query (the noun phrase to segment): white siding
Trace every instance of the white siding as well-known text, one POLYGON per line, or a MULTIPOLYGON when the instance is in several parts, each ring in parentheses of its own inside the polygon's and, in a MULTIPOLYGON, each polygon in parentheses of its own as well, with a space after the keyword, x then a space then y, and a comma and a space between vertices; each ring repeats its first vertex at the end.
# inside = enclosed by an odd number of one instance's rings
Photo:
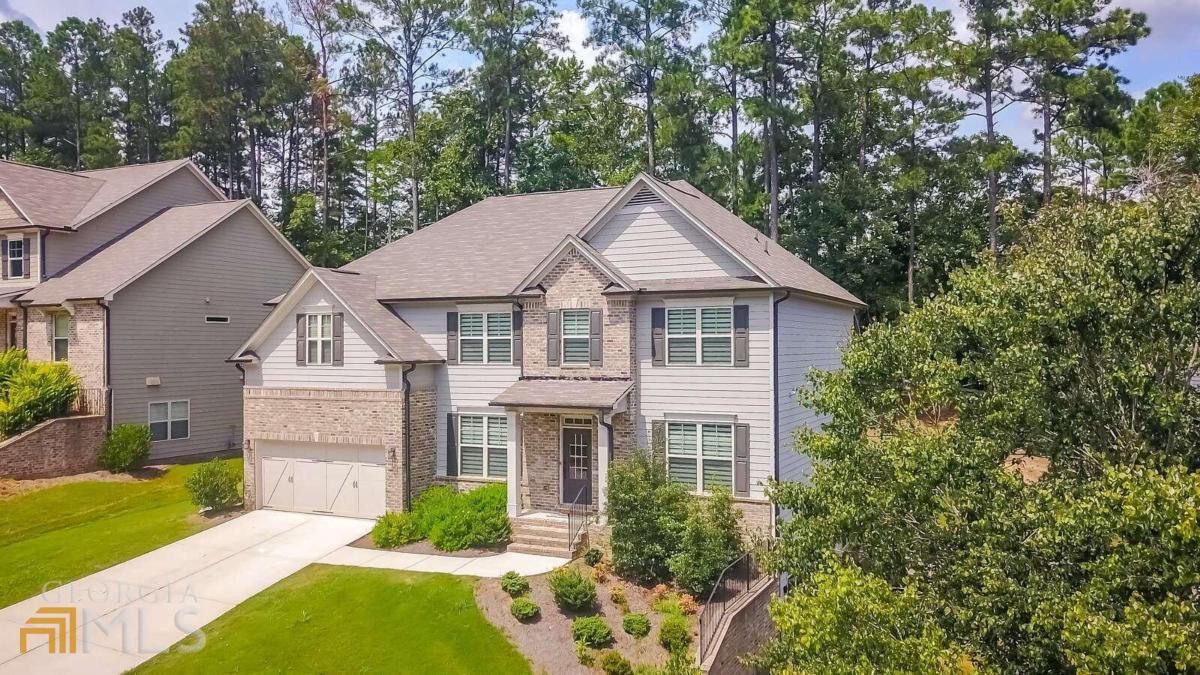
POLYGON ((374 362, 386 354, 386 350, 355 320, 351 314, 337 303, 333 295, 323 286, 319 284, 308 291, 294 310, 280 322, 257 349, 262 360, 260 368, 262 386, 292 388, 365 389, 389 389, 388 367, 374 362), (315 311, 344 312, 344 361, 342 366, 297 366, 295 349, 296 331, 295 314, 315 311))
MULTIPOLYGON (((448 413, 463 410, 492 410, 498 414, 504 411, 500 408, 489 408, 489 402, 514 383, 520 376, 520 367, 504 365, 465 365, 440 365, 419 369, 420 376, 431 380, 437 391, 438 400, 437 415, 437 469, 439 474, 445 473, 446 419, 448 413)), ((406 305, 393 305, 393 309, 435 349, 444 357, 446 353, 446 313, 460 310, 454 303, 440 303, 434 304, 414 303, 406 305)))
POLYGON ((663 202, 642 205, 630 205, 616 211, 602 228, 589 238, 590 243, 610 262, 630 279, 637 280, 739 276, 749 275, 749 271, 703 232, 698 229, 672 208, 663 202))
POLYGON ((766 479, 773 475, 775 447, 773 409, 771 394, 772 369, 771 356, 771 300, 769 294, 738 295, 734 303, 749 305, 749 367, 713 366, 654 366, 652 360, 651 307, 664 306, 660 298, 647 297, 639 300, 637 311, 637 356, 640 373, 640 417, 637 429, 639 446, 649 447, 651 422, 669 415, 678 415, 680 420, 690 415, 736 416, 736 422, 750 424, 750 480, 752 497, 763 498, 766 479))
POLYGON ((811 460, 795 451, 794 435, 796 430, 804 427, 817 428, 827 420, 810 409, 801 407, 797 401, 797 392, 808 385, 808 374, 811 369, 834 370, 841 367, 841 350, 848 340, 852 329, 854 313, 852 309, 814 301, 793 296, 777 305, 778 347, 778 382, 777 397, 778 413, 779 479, 784 480, 804 480, 811 474, 811 460))
POLYGON ((7 240, 28 238, 30 249, 30 278, 0 279, 0 292, 25 288, 30 288, 40 283, 39 272, 39 267, 41 263, 40 236, 39 231, 8 231, 0 234, 0 244, 7 245, 7 240))

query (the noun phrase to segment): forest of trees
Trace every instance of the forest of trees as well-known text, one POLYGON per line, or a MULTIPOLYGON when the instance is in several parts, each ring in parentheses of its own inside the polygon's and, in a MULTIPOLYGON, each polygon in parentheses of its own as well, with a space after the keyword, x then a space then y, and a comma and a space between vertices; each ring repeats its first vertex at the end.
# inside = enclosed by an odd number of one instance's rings
POLYGON ((905 0, 578 0, 600 60, 590 68, 568 51, 550 0, 298 0, 268 9, 254 0, 203 0, 178 39, 166 39, 145 7, 130 9, 117 26, 95 19, 66 18, 44 37, 21 22, 0 23, 0 157, 54 167, 87 169, 189 156, 232 197, 252 197, 317 265, 338 265, 491 194, 619 184, 641 170, 690 181, 870 303, 870 318, 886 318, 941 289, 949 273, 988 252, 1005 253, 1022 221, 1051 200, 1113 200, 1200 170, 1200 143, 1193 132, 1200 113, 1200 80, 1162 85, 1135 102, 1109 60, 1148 35, 1147 17, 1097 0, 962 0, 968 29, 956 32, 950 13, 905 0), (996 118, 1013 105, 1031 105, 1039 121, 1026 139, 1007 138, 996 130, 996 118))

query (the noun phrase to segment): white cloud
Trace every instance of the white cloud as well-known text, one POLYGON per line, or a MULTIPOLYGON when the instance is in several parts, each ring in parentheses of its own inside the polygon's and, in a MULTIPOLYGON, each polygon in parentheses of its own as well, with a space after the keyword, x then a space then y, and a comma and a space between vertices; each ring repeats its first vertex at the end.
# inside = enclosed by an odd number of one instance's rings
POLYGON ((559 53, 567 55, 573 55, 586 67, 590 67, 597 61, 600 52, 598 48, 586 46, 585 42, 589 34, 589 30, 586 19, 576 10, 566 10, 561 13, 557 23, 558 30, 567 38, 567 48, 559 53))

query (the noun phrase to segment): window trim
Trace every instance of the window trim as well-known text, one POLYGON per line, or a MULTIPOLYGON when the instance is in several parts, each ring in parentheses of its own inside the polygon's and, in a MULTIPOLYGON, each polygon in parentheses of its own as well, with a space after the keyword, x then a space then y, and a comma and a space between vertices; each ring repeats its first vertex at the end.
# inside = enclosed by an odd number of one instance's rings
POLYGON ((52 356, 54 361, 69 361, 70 351, 70 343, 71 315, 65 311, 60 312, 56 312, 51 315, 51 342, 52 356), (66 318, 66 334, 60 336, 57 331, 58 327, 58 320, 61 316, 66 318), (64 351, 61 359, 59 358, 58 345, 59 341, 63 342, 64 351))
POLYGON ((167 423, 167 438, 156 440, 151 439, 153 443, 181 440, 186 440, 190 438, 191 427, 191 404, 190 399, 184 399, 162 400, 151 401, 147 403, 147 424, 148 428, 155 423, 167 423), (151 421, 151 412, 153 405, 167 405, 167 419, 161 422, 155 422, 151 421), (188 432, 186 436, 178 437, 171 437, 172 422, 185 421, 188 423, 188 432), (172 405, 177 403, 187 403, 187 416, 184 418, 171 418, 172 405))
POLYGON ((735 328, 734 323, 734 314, 735 310, 733 305, 703 305, 684 307, 665 307, 663 334, 664 346, 664 366, 721 367, 733 367, 735 362, 734 343, 735 328), (709 363, 703 362, 703 341, 705 337, 712 338, 721 338, 728 337, 729 343, 729 362, 709 363), (711 333, 707 334, 703 333, 702 318, 705 309, 710 310, 729 310, 729 332, 719 334, 711 333), (673 362, 671 358, 671 339, 679 340, 687 338, 690 335, 695 339, 695 361, 673 362), (670 317, 672 312, 692 312, 695 320, 695 330, 693 334, 677 334, 673 338, 670 327, 670 317))
POLYGON ((333 334, 334 312, 305 312, 305 348, 304 353, 306 366, 333 366, 333 346, 334 338, 333 334), (321 318, 328 318, 329 337, 313 337, 310 318, 318 317, 317 327, 319 332, 321 325, 321 318), (317 361, 311 361, 310 356, 310 345, 317 342, 317 361), (321 360, 323 356, 329 357, 327 362, 321 360), (327 351, 322 343, 328 343, 327 351))
POLYGON ((508 434, 512 432, 508 427, 508 415, 480 413, 460 413, 455 424, 457 464, 457 476, 475 480, 507 481, 508 471, 507 460, 508 442, 508 434), (471 444, 464 444, 462 432, 462 420, 469 417, 476 417, 483 418, 483 441, 482 446, 471 444), (482 474, 464 474, 463 469, 463 447, 482 448, 482 474), (489 449, 502 448, 506 456, 505 472, 503 476, 496 476, 490 475, 490 456, 489 449), (506 441, 503 446, 489 445, 489 428, 492 420, 502 420, 506 428, 506 441))
POLYGON ((512 365, 514 344, 513 310, 501 311, 477 310, 479 311, 459 311, 458 316, 457 336, 458 346, 458 365, 512 365), (478 315, 482 317, 483 334, 479 335, 465 336, 462 328, 464 316, 478 315), (490 315, 508 315, 508 336, 491 336, 489 320, 490 315), (482 348, 481 361, 470 361, 464 360, 463 341, 477 340, 481 342, 482 348), (491 360, 489 347, 491 342, 505 342, 509 343, 508 358, 504 360, 491 360))
POLYGON ((566 367, 586 367, 591 365, 591 333, 592 329, 591 320, 592 310, 581 308, 565 308, 560 310, 560 333, 559 337, 560 343, 560 365, 566 367), (569 312, 584 314, 586 318, 586 331, 581 335, 577 334, 567 335, 565 315, 569 312), (574 361, 568 360, 566 345, 568 339, 575 340, 581 340, 586 344, 585 359, 574 361))
POLYGON ((25 278, 26 273, 25 266, 24 236, 17 238, 10 238, 5 241, 8 265, 7 274, 7 278, 12 279, 16 279, 25 278), (20 247, 20 252, 14 256, 13 249, 14 244, 20 247), (20 273, 14 272, 14 263, 20 265, 20 273))
MULTIPOLYGON (((696 477, 695 484, 691 485, 691 493, 699 495, 708 495, 712 492, 704 489, 703 465, 705 456, 704 451, 703 426, 717 426, 729 428, 730 441, 728 461, 730 472, 730 483, 727 487, 733 493, 736 483, 737 424, 732 422, 702 421, 667 419, 664 423, 664 455, 667 465, 668 478, 674 482, 679 482, 670 477, 670 461, 672 457, 694 460, 696 469, 696 477), (672 454, 670 441, 671 425, 689 424, 695 428, 696 438, 695 455, 688 455, 672 454)), ((727 461, 720 459, 708 458, 712 461, 727 461)), ((680 482, 679 485, 688 485, 680 482)))

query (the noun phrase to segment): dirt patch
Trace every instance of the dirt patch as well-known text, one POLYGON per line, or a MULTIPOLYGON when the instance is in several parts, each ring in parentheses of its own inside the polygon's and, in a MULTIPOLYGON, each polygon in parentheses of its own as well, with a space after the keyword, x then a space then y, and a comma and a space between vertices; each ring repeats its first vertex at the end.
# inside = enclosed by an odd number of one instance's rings
POLYGON ((0 500, 60 485, 88 481, 115 482, 134 482, 159 478, 165 470, 159 467, 146 467, 130 474, 118 473, 112 473, 102 470, 57 477, 19 480, 0 478, 0 500))
POLYGON ((375 550, 386 550, 425 555, 435 555, 462 558, 478 558, 498 555, 504 551, 505 547, 501 546, 484 549, 469 549, 458 551, 443 551, 436 548, 427 539, 396 548, 388 549, 380 549, 374 544, 369 533, 351 543, 351 547, 375 550))
POLYGON ((189 523, 201 526, 204 529, 226 522, 245 514, 245 510, 241 508, 235 508, 213 513, 194 513, 189 515, 187 519, 189 523))
MULTIPOLYGON (((529 578, 531 588, 530 597, 539 605, 541 612, 537 620, 523 624, 512 616, 509 609, 512 599, 500 588, 499 579, 480 579, 476 586, 476 603, 486 618, 504 632, 531 663, 535 672, 553 673, 557 675, 568 673, 595 673, 599 668, 588 668, 579 663, 571 632, 572 620, 582 615, 563 611, 556 605, 548 583, 548 574, 529 578)), ((597 585, 599 610, 588 614, 600 615, 613 631, 614 642, 608 649, 616 649, 635 665, 664 665, 668 659, 668 652, 657 643, 658 631, 664 617, 652 610, 649 590, 613 577, 597 585), (611 601, 611 591, 614 586, 624 587, 630 612, 646 614, 653 626, 646 637, 636 639, 625 633, 622 627, 623 610, 611 601)), ((591 577, 591 570, 579 560, 573 565, 578 565, 591 577)), ((592 650, 598 660, 603 650, 592 650)))

